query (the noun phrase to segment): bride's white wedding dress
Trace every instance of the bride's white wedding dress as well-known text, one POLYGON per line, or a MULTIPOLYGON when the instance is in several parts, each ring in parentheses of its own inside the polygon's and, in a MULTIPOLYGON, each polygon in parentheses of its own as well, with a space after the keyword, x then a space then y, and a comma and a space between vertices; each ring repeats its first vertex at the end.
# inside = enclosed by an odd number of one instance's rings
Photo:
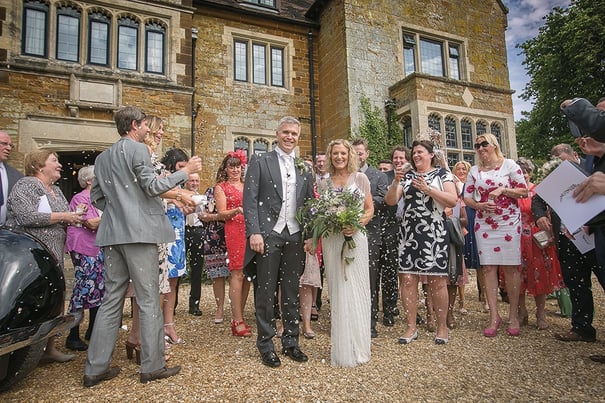
MULTIPOLYGON (((341 252, 345 237, 340 233, 331 235, 322 239, 322 251, 328 284, 331 312, 331 365, 339 367, 354 367, 370 360, 371 352, 371 338, 370 334, 371 326, 371 306, 367 236, 358 230, 353 237, 356 245, 354 249, 347 251, 346 256, 351 256, 355 259, 347 264, 342 263, 341 252)), ((358 188, 364 195, 370 192, 369 182, 363 173, 352 173, 348 179, 345 187, 352 189, 358 188)))

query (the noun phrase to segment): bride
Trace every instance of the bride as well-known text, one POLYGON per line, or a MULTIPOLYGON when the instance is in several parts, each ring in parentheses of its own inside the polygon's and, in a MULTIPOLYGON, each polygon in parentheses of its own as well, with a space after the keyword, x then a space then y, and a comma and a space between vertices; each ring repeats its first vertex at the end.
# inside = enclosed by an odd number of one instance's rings
MULTIPOLYGON (((371 340, 370 335, 371 304, 368 259, 368 247, 366 235, 362 232, 352 229, 345 229, 342 233, 332 234, 322 239, 322 247, 325 269, 328 281, 328 286, 331 309, 331 365, 341 367, 353 367, 369 361, 371 340), (347 256, 355 257, 348 263, 343 263, 341 252, 345 236, 352 236, 356 244, 355 248, 347 252, 347 256)), ((358 158, 352 146, 347 140, 340 139, 330 142, 327 152, 327 170, 330 174, 330 178, 320 184, 320 190, 330 187, 338 189, 348 188, 352 190, 358 189, 364 196, 364 212, 359 222, 365 226, 373 216, 374 212, 369 180, 363 173, 358 172, 358 158)))

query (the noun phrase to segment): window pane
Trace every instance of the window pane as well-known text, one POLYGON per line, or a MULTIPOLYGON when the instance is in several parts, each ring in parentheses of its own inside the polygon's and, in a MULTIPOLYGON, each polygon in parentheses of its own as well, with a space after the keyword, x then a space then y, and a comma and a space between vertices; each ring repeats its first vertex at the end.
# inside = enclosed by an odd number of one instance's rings
POLYGON ((450 78, 458 80, 460 79, 459 58, 458 47, 450 44, 449 51, 449 74, 450 78))
MULTIPOLYGON (((154 73, 164 73, 164 33, 154 30, 145 32, 147 36, 146 41, 146 71, 154 73)), ((153 25, 153 29, 160 29, 161 27, 153 25)))
POLYGON ((253 144, 254 152, 256 154, 260 154, 264 153, 268 151, 268 144, 266 141, 262 140, 255 140, 253 144))
POLYGON ((440 117, 439 116, 435 114, 430 114, 428 120, 428 124, 429 128, 433 129, 437 131, 441 132, 440 119, 440 117))
POLYGON ((491 129, 491 133, 497 138, 499 144, 502 151, 504 151, 504 146, 502 143, 501 134, 501 130, 500 126, 496 123, 492 123, 490 129, 491 129))
POLYGON ((135 70, 137 69, 137 53, 138 31, 135 27, 120 25, 118 31, 118 68, 122 69, 135 70))
POLYGON ((448 152, 447 155, 448 164, 451 168, 452 167, 459 161, 459 154, 454 152, 448 152))
POLYGON ((462 120, 461 123, 462 148, 466 150, 471 150, 473 149, 472 138, 472 125, 470 121, 466 120, 462 120))
POLYGON ((474 165, 475 158, 475 154, 470 154, 464 153, 463 156, 463 160, 471 164, 472 165, 474 165))
POLYGON ((59 14, 57 22, 58 27, 57 38, 57 59, 76 62, 78 61, 79 35, 79 27, 80 23, 79 18, 61 14, 59 14))
POLYGON ((90 30, 89 63, 95 64, 108 65, 109 32, 109 23, 91 20, 90 25, 90 30))
POLYGON ((420 39, 420 46, 421 68, 423 73, 436 76, 444 76, 442 44, 440 42, 432 41, 425 39, 420 39))
POLYGON ((412 134, 412 124, 411 117, 407 116, 403 119, 403 139, 404 145, 410 147, 413 141, 412 134))
POLYGON ((25 9, 25 30, 24 49, 24 53, 32 55, 42 56, 46 56, 45 38, 46 32, 46 12, 37 10, 25 9))
POLYGON ((476 135, 478 136, 487 132, 487 127, 486 123, 482 121, 478 121, 476 124, 476 135))
POLYGON ((249 3, 267 6, 274 8, 276 7, 275 0, 243 0, 249 3))
POLYGON ((415 58, 415 50, 416 44, 414 35, 408 34, 403 34, 403 41, 404 49, 403 53, 404 59, 404 72, 405 76, 406 76, 416 71, 415 58))
POLYGON ((247 43, 235 41, 234 46, 234 61, 235 65, 234 68, 235 80, 242 81, 247 81, 247 43))
POLYGON ((238 138, 234 140, 234 150, 236 150, 240 149, 245 150, 248 154, 248 140, 244 138, 238 138))
POLYGON ((283 49, 279 48, 271 48, 271 84, 275 86, 284 87, 284 77, 283 54, 283 49))
POLYGON ((456 121, 450 117, 446 117, 445 122, 446 145, 446 146, 450 148, 457 148, 457 138, 456 121))
POLYGON ((253 50, 253 82, 256 84, 266 84, 266 65, 265 46, 259 45, 254 44, 252 48, 253 50))

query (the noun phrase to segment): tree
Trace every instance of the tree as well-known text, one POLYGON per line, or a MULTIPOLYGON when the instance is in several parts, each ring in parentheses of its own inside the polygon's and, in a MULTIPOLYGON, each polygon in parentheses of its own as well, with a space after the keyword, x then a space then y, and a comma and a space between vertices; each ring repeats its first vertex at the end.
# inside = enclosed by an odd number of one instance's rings
POLYGON ((397 140, 402 138, 402 130, 397 121, 396 113, 391 113, 385 118, 384 112, 376 106, 372 107, 368 96, 362 95, 360 108, 363 116, 355 135, 351 138, 362 137, 368 141, 368 145, 370 152, 368 159, 368 164, 376 167, 379 161, 385 159, 390 159, 390 154, 391 150, 395 145, 401 142, 397 140))
POLYGON ((520 97, 525 100, 534 100, 534 108, 516 123, 517 142, 519 154, 529 158, 542 159, 548 156, 552 146, 563 142, 570 143, 572 139, 565 119, 560 110, 560 104, 563 100, 575 97, 587 98, 594 103, 605 94, 605 48, 603 44, 605 33, 605 0, 573 0, 568 8, 555 8, 545 17, 546 21, 536 37, 516 46, 524 51, 525 57, 524 64, 530 78, 520 97))

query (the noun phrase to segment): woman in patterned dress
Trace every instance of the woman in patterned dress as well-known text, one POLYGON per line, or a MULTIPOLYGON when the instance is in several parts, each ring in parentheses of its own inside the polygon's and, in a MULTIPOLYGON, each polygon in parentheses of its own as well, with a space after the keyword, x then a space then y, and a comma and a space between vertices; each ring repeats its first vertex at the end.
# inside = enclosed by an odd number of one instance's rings
MULTIPOLYGON (((47 247, 56 259, 62 270, 64 266, 63 258, 66 236, 65 226, 70 225, 78 225, 82 223, 82 213, 71 212, 67 200, 58 186, 53 184, 61 178, 62 166, 59 162, 57 154, 49 150, 39 150, 26 155, 24 162, 26 176, 17 181, 10 192, 7 202, 7 227, 14 227, 34 236, 47 247)), ((64 362, 74 359, 74 355, 61 353, 55 346, 55 336, 48 339, 43 360, 47 361, 64 362)))
POLYGON ((401 286, 401 299, 407 316, 407 328, 398 342, 407 345, 418 338, 416 323, 419 275, 427 275, 429 297, 431 298, 437 321, 435 344, 446 344, 449 340, 446 322, 448 309, 448 293, 447 288, 449 241, 445 225, 444 207, 455 207, 458 197, 451 172, 444 168, 435 168, 437 159, 432 142, 425 140, 415 140, 412 145, 412 170, 406 173, 400 169, 396 171, 394 180, 385 197, 385 202, 390 205, 396 205, 401 197, 405 198, 404 213, 400 232, 399 257, 400 261, 399 278, 401 286))
MULTIPOLYGON (((74 268, 74 282, 68 312, 77 314, 78 321, 82 319, 84 309, 89 310, 89 321, 87 330, 84 339, 89 340, 91 336, 97 312, 102 300, 105 291, 104 272, 104 259, 103 250, 95 245, 96 231, 101 220, 101 212, 90 202, 90 191, 94 175, 94 165, 88 165, 81 168, 78 172, 78 181, 83 190, 72 197, 69 208, 73 211, 84 206, 85 213, 83 217, 83 224, 79 226, 71 226, 67 227, 66 250, 70 254, 74 268)), ((79 322, 71 329, 65 343, 68 349, 82 351, 87 349, 87 345, 81 339, 79 333, 79 322)))
MULTIPOLYGON (((223 322, 224 316, 224 307, 226 278, 230 276, 227 254, 227 249, 225 239, 225 223, 220 218, 216 207, 216 203, 214 195, 214 187, 209 187, 205 193, 208 203, 204 212, 200 213, 199 217, 204 223, 204 232, 202 250, 207 276, 212 280, 213 292, 217 308, 214 320, 214 323, 219 324, 223 322)), ((220 180, 217 173, 217 181, 220 180)))
MULTIPOLYGON (((185 344, 184 340, 177 336, 174 321, 174 314, 178 292, 179 278, 186 273, 185 226, 185 216, 194 212, 194 208, 190 207, 183 203, 183 196, 187 191, 177 187, 177 196, 173 198, 163 198, 166 208, 166 214, 174 229, 176 238, 174 242, 166 244, 166 248, 168 253, 166 259, 170 291, 164 294, 163 305, 164 327, 165 337, 168 342, 172 344, 185 344)), ((185 166, 189 159, 188 155, 181 149, 174 148, 167 151, 161 162, 165 166, 166 174, 173 173, 179 170, 185 166)))
POLYGON ((485 276, 486 294, 490 311, 490 323, 484 330, 484 337, 495 337, 501 321, 498 311, 497 301, 498 281, 498 268, 502 269, 505 278, 509 300, 509 327, 507 331, 510 336, 520 335, 518 309, 520 282, 521 248, 521 218, 518 198, 527 197, 527 186, 520 167, 513 160, 504 158, 497 140, 493 134, 486 133, 478 136, 474 146, 478 156, 478 164, 472 167, 465 186, 465 203, 476 211, 476 215, 474 228, 480 262, 485 276))

